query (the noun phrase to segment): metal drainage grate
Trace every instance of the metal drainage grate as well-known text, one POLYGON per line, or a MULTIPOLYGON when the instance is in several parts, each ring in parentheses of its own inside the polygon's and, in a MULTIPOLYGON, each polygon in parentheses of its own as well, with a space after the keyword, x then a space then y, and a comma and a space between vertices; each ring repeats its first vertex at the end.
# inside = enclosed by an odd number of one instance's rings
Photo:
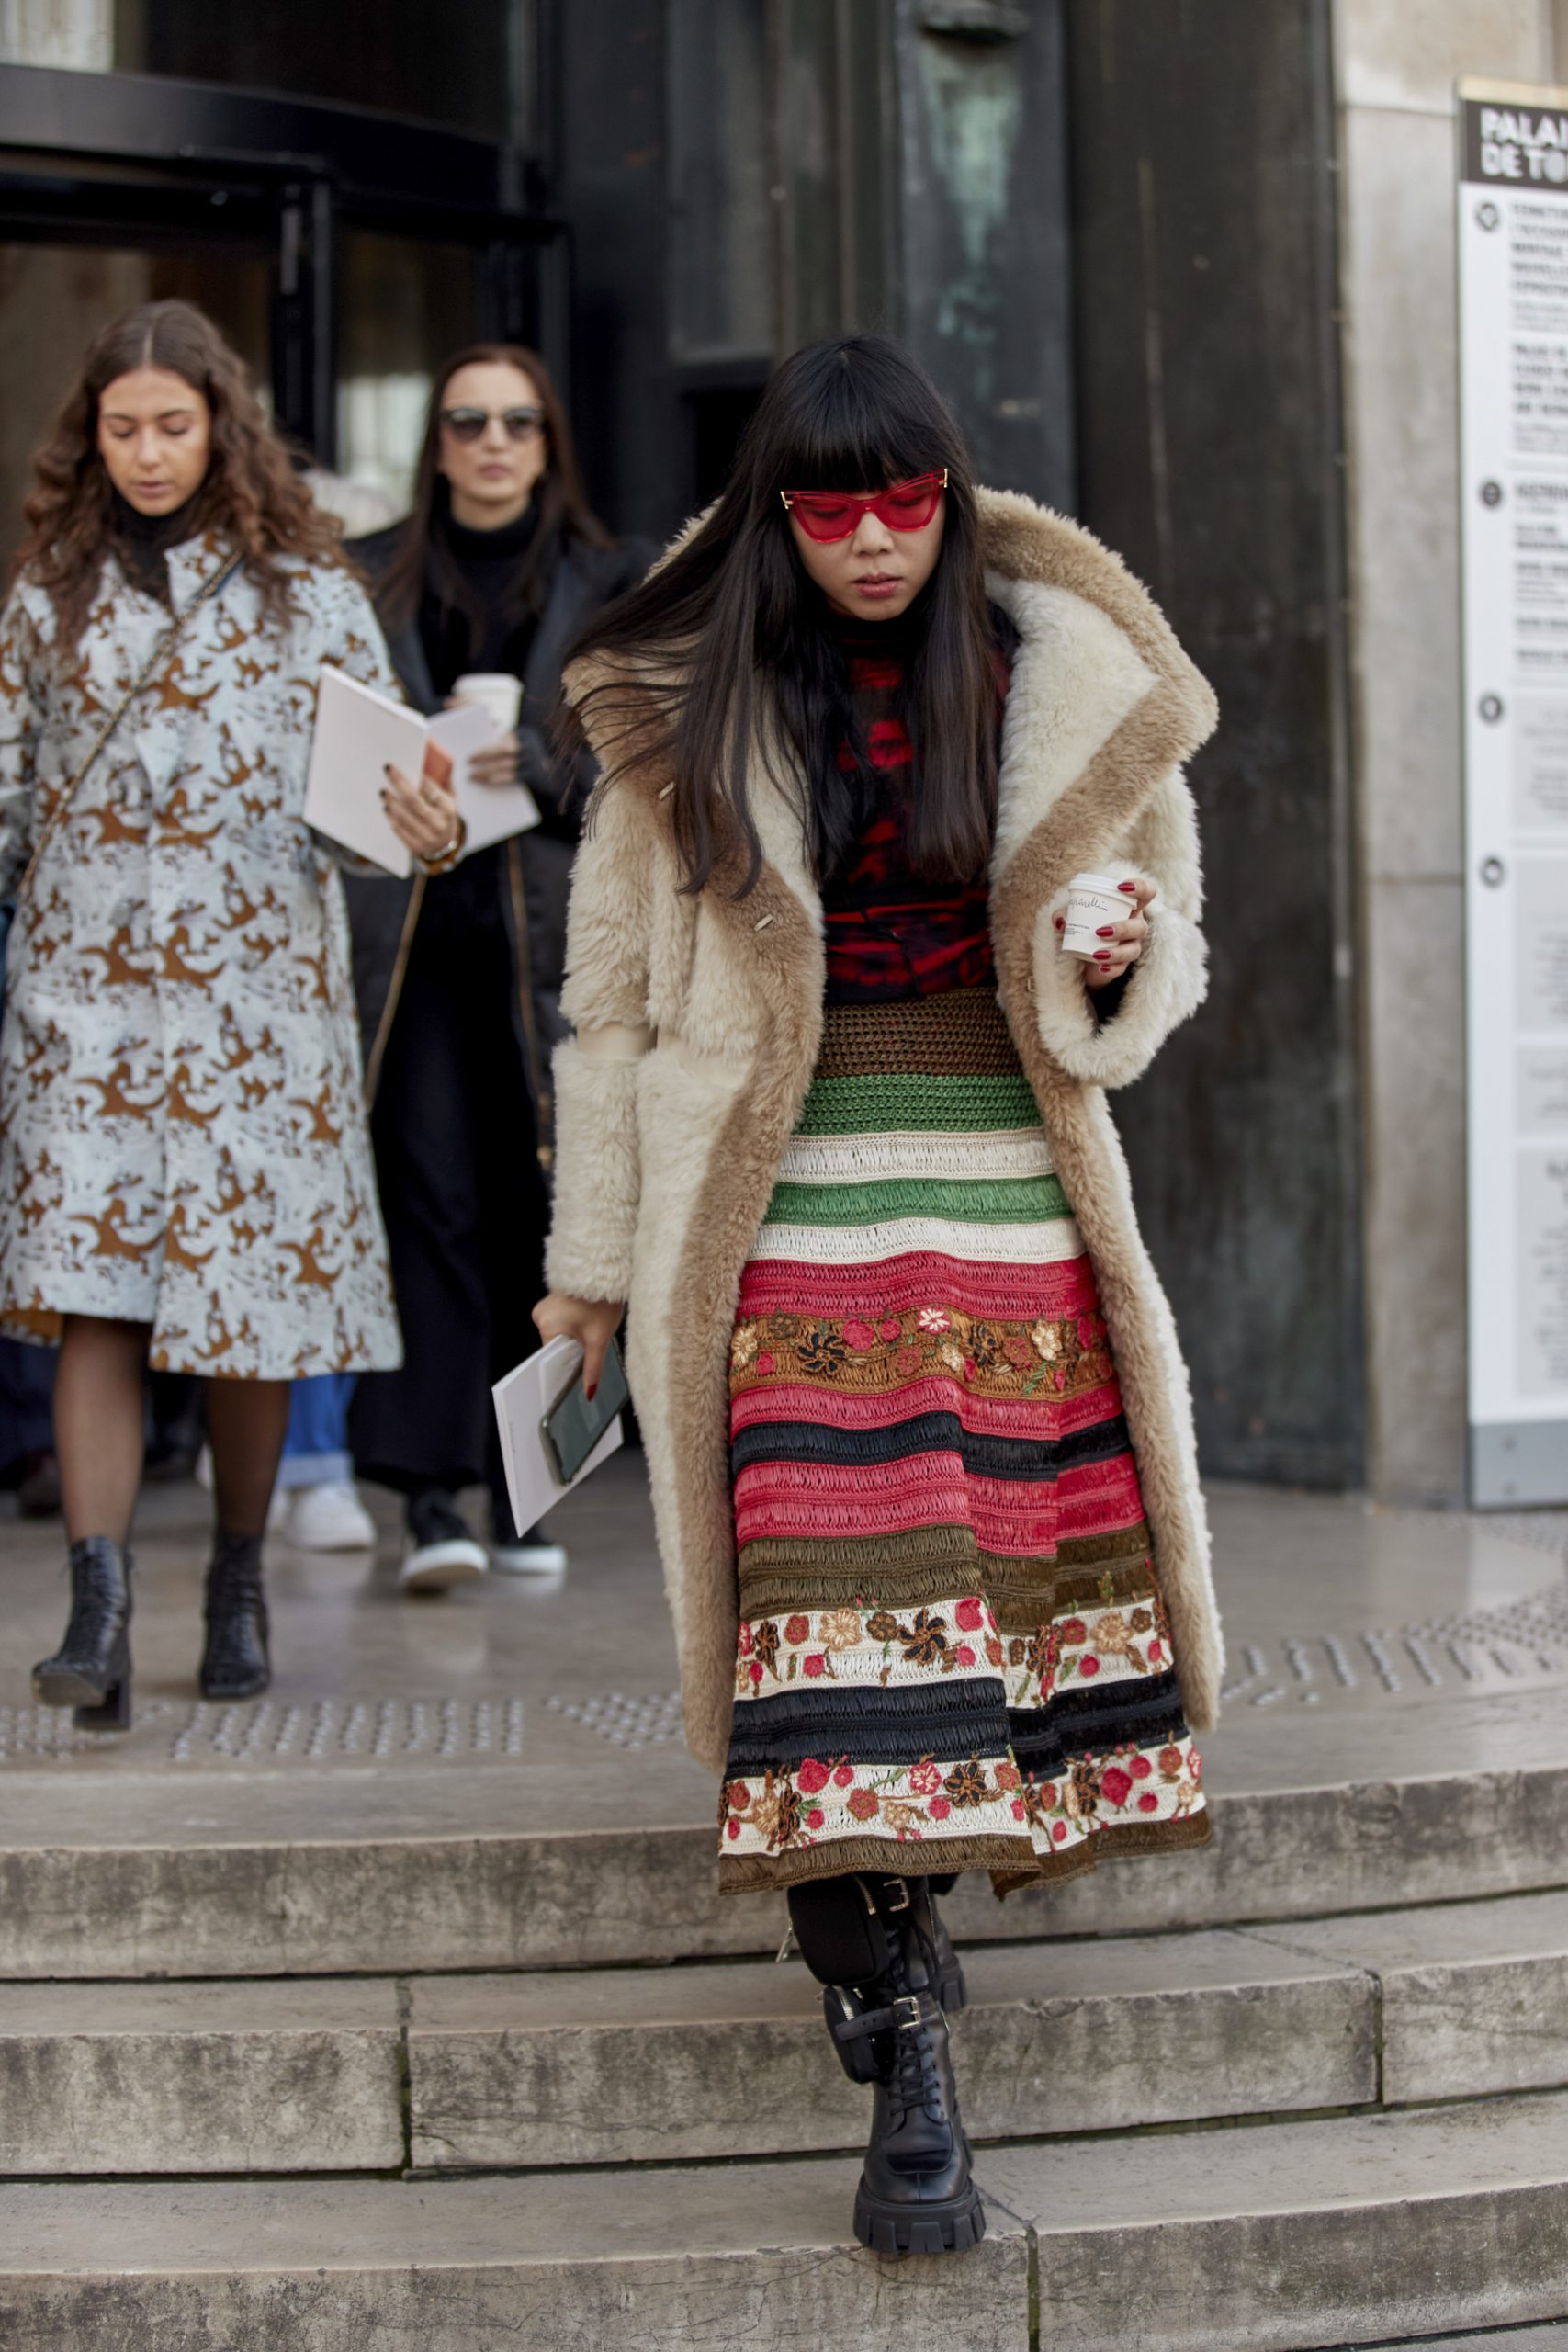
POLYGON ((229 1705, 153 1700, 138 1706, 132 1729, 125 1734, 82 1730, 67 1708, 0 1706, 0 1763, 68 1762, 74 1756, 124 1755, 139 1765, 165 1761, 176 1765, 288 1767, 378 1763, 394 1767, 405 1761, 475 1763, 517 1761, 524 1750, 525 1702, 519 1694, 471 1700, 368 1698, 293 1702, 266 1698, 229 1705))
POLYGON ((633 1696, 613 1691, 570 1702, 554 1695, 545 1702, 547 1707, 614 1744, 634 1750, 666 1744, 682 1736, 681 1700, 679 1691, 633 1696))

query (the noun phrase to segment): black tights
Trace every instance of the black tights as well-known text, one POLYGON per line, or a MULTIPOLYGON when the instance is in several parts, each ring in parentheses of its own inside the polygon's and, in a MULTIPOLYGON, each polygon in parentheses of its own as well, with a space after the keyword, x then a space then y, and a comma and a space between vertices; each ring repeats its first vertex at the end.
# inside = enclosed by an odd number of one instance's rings
MULTIPOLYGON (((144 1382, 150 1331, 145 1324, 73 1315, 65 1317, 54 1394, 54 1426, 67 1534, 72 1543, 98 1534, 126 1544, 142 1471, 144 1382)), ((291 1384, 281 1380, 210 1379, 207 1384, 207 1414, 212 1457, 217 1526, 226 1535, 246 1538, 263 1534, 288 1424, 291 1384)))
MULTIPOLYGON (((884 1874, 865 1872, 811 1879, 789 1887, 787 1897, 791 1922, 800 1951, 812 1973, 825 1984, 854 1984, 867 1982, 884 1964, 868 1935, 868 1911, 858 1880, 884 1874)), ((955 1883, 958 1873, 927 1874, 925 1883, 933 1897, 948 1894, 955 1883)), ((908 1874, 889 1871, 888 1876, 908 1874)))

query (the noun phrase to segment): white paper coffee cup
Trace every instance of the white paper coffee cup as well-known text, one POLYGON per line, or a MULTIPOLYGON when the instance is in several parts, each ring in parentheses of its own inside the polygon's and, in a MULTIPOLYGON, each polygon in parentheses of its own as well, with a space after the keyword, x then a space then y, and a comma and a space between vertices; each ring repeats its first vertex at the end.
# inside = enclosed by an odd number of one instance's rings
POLYGON ((1064 951, 1089 959, 1109 944, 1100 936, 1102 926, 1125 921, 1136 903, 1112 878, 1087 871, 1077 876, 1069 883, 1062 944, 1064 951))
POLYGON ((466 673, 456 679, 452 695, 457 703, 483 707, 492 719, 498 738, 512 732, 517 726, 523 697, 522 681, 510 673, 466 673))

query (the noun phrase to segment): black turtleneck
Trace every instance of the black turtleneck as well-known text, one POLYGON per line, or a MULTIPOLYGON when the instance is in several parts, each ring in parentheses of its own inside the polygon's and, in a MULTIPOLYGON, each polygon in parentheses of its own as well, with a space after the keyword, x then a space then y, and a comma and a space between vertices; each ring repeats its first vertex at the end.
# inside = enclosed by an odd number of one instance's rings
POLYGON ((533 503, 514 521, 493 529, 474 529, 458 524, 444 506, 433 517, 432 531, 457 572, 466 594, 462 605, 443 594, 440 562, 427 564, 418 624, 436 695, 445 698, 460 674, 472 672, 523 673, 537 621, 536 612, 519 608, 515 593, 519 571, 533 543, 538 520, 533 503))
POLYGON ((200 495, 199 490, 180 507, 166 514, 143 514, 115 491, 112 494, 111 521, 116 551, 130 580, 140 591, 166 605, 171 604, 166 559, 168 551, 193 535, 194 520, 200 495))

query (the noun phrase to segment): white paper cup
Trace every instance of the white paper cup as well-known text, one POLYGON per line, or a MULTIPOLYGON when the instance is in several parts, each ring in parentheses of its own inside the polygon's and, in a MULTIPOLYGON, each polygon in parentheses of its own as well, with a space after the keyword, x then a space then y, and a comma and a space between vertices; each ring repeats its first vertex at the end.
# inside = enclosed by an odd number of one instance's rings
POLYGON ((1127 920, 1136 901, 1112 879, 1101 875, 1085 872, 1074 876, 1069 885, 1062 946, 1066 952, 1089 959, 1109 944, 1099 935, 1103 925, 1127 920))
POLYGON ((457 703, 483 707, 492 719, 498 738, 512 732, 517 726, 523 697, 522 681, 510 673, 466 673, 456 679, 452 695, 457 703))

